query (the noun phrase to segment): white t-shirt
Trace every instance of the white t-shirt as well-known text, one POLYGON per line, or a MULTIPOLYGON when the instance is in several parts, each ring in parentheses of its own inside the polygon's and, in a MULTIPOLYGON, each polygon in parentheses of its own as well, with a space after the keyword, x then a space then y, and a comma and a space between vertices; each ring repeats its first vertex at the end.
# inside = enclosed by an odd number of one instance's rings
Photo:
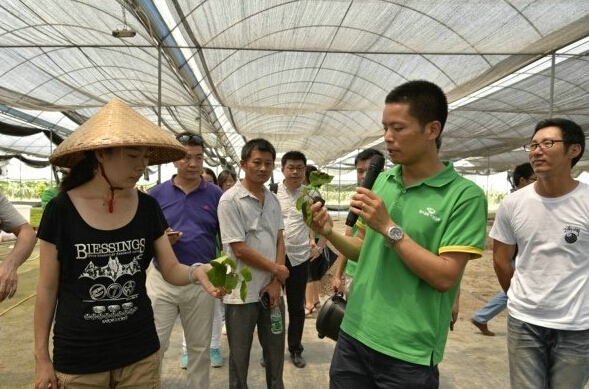
POLYGON ((490 235, 494 239, 507 244, 517 244, 518 252, 515 262, 515 270, 508 293, 508 309, 510 315, 522 321, 548 328, 566 330, 584 330, 589 328, 589 186, 580 182, 576 189, 566 195, 556 198, 547 198, 539 196, 534 189, 534 185, 530 185, 507 196, 499 207, 490 235))
MULTIPOLYGON (((280 204, 272 192, 265 188, 264 205, 238 181, 234 186, 223 194, 219 202, 218 213, 223 250, 228 256, 236 260, 238 272, 247 265, 243 261, 236 259, 231 249, 231 242, 244 242, 252 249, 256 251, 270 261, 275 262, 276 258, 278 232, 284 229, 284 224, 280 204)), ((252 274, 252 280, 247 285, 247 296, 245 302, 241 300, 239 287, 224 297, 224 304, 236 304, 251 303, 259 301, 259 293, 272 279, 272 273, 250 266, 252 274)))
POLYGON ((298 187, 295 191, 289 192, 285 185, 282 183, 278 185, 277 195, 276 195, 280 203, 284 220, 285 230, 284 229, 285 251, 292 266, 296 266, 301 264, 308 260, 310 256, 310 252, 309 229, 304 220, 301 211, 296 208, 296 202, 300 195, 303 186, 298 187))

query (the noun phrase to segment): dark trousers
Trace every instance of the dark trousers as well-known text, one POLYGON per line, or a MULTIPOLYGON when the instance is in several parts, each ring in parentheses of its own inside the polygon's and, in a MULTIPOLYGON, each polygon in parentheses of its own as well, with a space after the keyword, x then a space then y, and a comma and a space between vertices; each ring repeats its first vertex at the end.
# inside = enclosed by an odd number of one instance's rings
POLYGON ((285 287, 288 309, 289 320, 287 341, 288 345, 288 349, 290 353, 301 353, 304 349, 301 342, 304 328, 305 314, 304 310, 305 306, 305 290, 308 277, 308 272, 309 260, 297 266, 292 266, 287 255, 285 263, 290 273, 286 280, 285 287))
POLYGON ((437 366, 424 366, 403 361, 378 352, 366 346, 340 330, 330 369, 330 389, 362 388, 367 389, 437 389, 439 385, 439 372, 437 366))
MULTIPOLYGON (((284 352, 284 331, 279 334, 273 334, 270 325, 270 310, 262 308, 260 302, 243 304, 225 304, 225 315, 227 334, 230 353, 229 358, 229 389, 248 389, 247 380, 252 342, 255 327, 258 327, 258 337, 263 350, 263 355, 266 365, 265 372, 267 389, 284 389, 283 378, 284 352)), ((284 324, 284 303, 282 297, 280 307, 284 324)))

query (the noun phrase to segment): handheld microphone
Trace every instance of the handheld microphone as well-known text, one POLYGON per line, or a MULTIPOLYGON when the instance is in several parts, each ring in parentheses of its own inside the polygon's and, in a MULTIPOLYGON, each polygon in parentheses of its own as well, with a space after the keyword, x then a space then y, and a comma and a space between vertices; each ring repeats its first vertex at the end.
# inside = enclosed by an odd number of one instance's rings
MULTIPOLYGON (((371 159, 365 178, 362 182, 361 187, 371 189, 376 179, 379 174, 383 169, 385 164, 385 158, 379 154, 375 154, 371 159)), ((359 216, 350 210, 347 217, 345 224, 350 227, 354 226, 359 216)))

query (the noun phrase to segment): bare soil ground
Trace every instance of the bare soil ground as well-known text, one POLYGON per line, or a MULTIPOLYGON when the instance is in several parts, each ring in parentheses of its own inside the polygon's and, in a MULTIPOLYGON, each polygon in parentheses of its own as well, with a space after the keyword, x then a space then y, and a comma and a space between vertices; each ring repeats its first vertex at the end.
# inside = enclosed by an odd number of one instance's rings
MULTIPOLYGON (((469 322, 471 315, 500 290, 492 268, 491 253, 487 248, 484 256, 469 263, 463 276, 459 319, 454 331, 449 334, 444 361, 440 364, 441 381, 440 389, 509 389, 506 344, 506 312, 501 313, 490 324, 490 328, 497 333, 495 337, 484 336, 469 322)), ((33 313, 39 262, 37 248, 31 257, 19 270, 19 288, 14 298, 0 304, 0 365, 0 389, 33 389, 34 366, 33 349, 33 313)), ((287 388, 328 388, 328 372, 331 354, 335 343, 328 339, 317 339, 315 328, 314 316, 306 321, 303 341, 308 365, 302 370, 293 367, 289 360, 285 358, 284 380, 287 388)), ((185 371, 178 368, 178 357, 180 353, 181 329, 175 328, 170 349, 165 355, 162 387, 167 389, 186 388, 185 371)), ((250 389, 265 388, 263 369, 257 364, 260 357, 259 345, 254 344, 250 366, 250 389)), ((222 368, 211 370, 211 389, 227 387, 227 365, 222 368)), ((331 278, 334 271, 332 267, 322 281, 323 301, 330 295, 331 278)), ((11 249, 11 242, 0 243, 0 259, 11 249)), ((222 337, 224 353, 227 357, 226 337, 222 337)), ((343 229, 341 220, 337 227, 343 229)))
MULTIPOLYGON (((30 258, 18 270, 18 287, 17 292, 13 298, 0 303, 0 362, 3 366, 0 370, 0 388, 21 389, 31 389, 34 374, 33 341, 33 316, 39 260, 37 247, 30 258)), ((4 257, 12 248, 14 242, 2 242, 0 246, 0 259, 4 257)))

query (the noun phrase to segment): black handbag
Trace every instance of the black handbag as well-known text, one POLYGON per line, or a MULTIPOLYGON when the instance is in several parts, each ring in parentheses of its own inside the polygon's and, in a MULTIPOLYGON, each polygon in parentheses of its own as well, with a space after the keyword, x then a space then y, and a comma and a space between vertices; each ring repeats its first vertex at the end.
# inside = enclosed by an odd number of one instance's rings
POLYGON ((346 305, 346 301, 341 294, 336 293, 323 304, 317 316, 316 323, 316 327, 319 338, 323 338, 326 336, 331 339, 337 341, 341 323, 344 316, 346 305))

